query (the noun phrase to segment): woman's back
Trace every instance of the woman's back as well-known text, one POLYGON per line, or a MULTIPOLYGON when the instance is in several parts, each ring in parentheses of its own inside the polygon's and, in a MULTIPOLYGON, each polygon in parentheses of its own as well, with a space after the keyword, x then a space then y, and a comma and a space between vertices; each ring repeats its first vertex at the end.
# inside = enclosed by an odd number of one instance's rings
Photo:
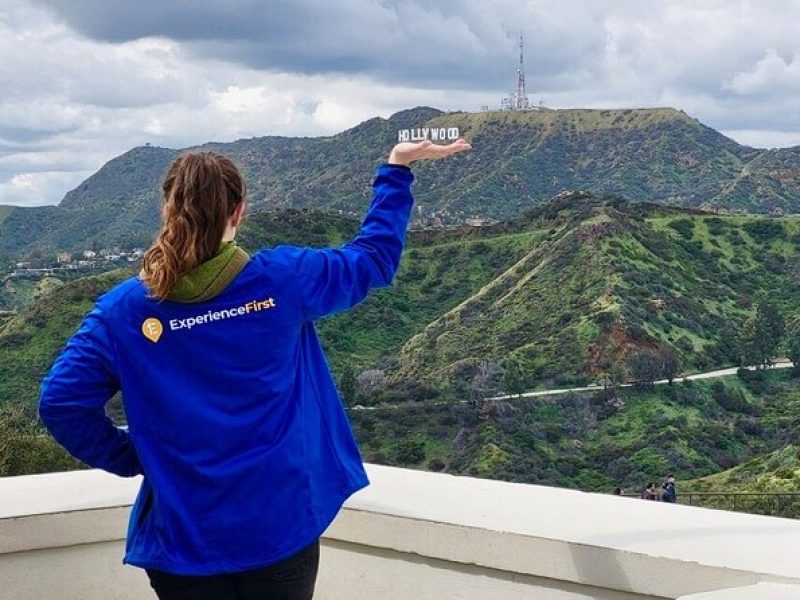
MULTIPOLYGON (((251 258, 225 241, 239 223, 244 205, 244 185, 230 160, 205 154, 181 156, 171 168, 165 181, 165 225, 145 259, 143 271, 100 298, 42 383, 39 413, 50 431, 72 454, 88 464, 122 476, 145 475, 129 523, 125 562, 147 568, 153 582, 167 575, 209 575, 239 573, 277 564, 313 546, 350 494, 368 484, 359 453, 313 324, 316 319, 353 307, 373 288, 390 285, 399 264, 413 201, 410 190, 413 176, 406 166, 384 165, 378 169, 372 202, 356 239, 338 248, 315 250, 284 246, 261 251, 251 258), (123 394, 128 431, 115 427, 104 414, 104 405, 119 390, 123 394), (201 272, 212 278, 199 286, 193 277, 201 272)), ((405 144, 411 158, 440 157, 469 147, 464 142, 432 150, 426 144, 405 144)))
MULTIPOLYGON (((132 513, 125 560, 131 564, 183 574, 229 572, 274 563, 304 548, 327 527, 347 497, 368 483, 360 457, 313 324, 315 319, 352 306, 364 298, 371 288, 389 284, 397 270, 412 203, 410 187, 413 178, 409 170, 382 166, 375 183, 375 198, 358 237, 339 249, 313 250, 284 246, 257 253, 220 294, 201 303, 154 300, 139 277, 128 280, 100 299, 43 384, 41 410, 55 436, 72 424, 59 421, 59 399, 70 395, 63 387, 76 367, 83 386, 100 393, 86 400, 103 404, 116 385, 122 390, 130 436, 108 464, 89 453, 83 460, 113 471, 120 462, 123 474, 145 473, 145 481, 132 513)), ((78 417, 71 406, 64 416, 78 417)))

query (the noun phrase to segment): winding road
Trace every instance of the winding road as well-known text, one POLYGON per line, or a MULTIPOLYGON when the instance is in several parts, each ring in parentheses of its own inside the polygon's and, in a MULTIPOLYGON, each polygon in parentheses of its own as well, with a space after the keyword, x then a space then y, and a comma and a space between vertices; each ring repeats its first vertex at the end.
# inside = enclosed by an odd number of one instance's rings
MULTIPOLYGON (((483 400, 504 400, 559 395, 574 392, 595 391, 604 389, 602 385, 591 385, 586 387, 553 389, 524 392, 520 394, 502 395, 484 398, 483 400)), ((685 381, 711 379, 736 375, 739 369, 738 367, 733 367, 677 377, 673 381, 685 381)), ((397 410, 407 405, 399 404, 397 405, 371 406, 355 405, 349 410, 397 410)), ((775 363, 767 369, 783 369, 795 367, 791 361, 784 359, 776 359, 775 363)), ((667 384, 669 380, 657 380, 654 385, 662 385, 667 384)), ((452 404, 452 402, 436 402, 429 405, 436 406, 447 404, 452 404)), ((634 383, 625 383, 615 387, 632 387, 634 383)), ((748 370, 756 371, 756 367, 747 367, 748 370)), ((470 401, 463 400, 458 403, 465 404, 470 401)), ((415 403, 411 406, 419 406, 415 403)))

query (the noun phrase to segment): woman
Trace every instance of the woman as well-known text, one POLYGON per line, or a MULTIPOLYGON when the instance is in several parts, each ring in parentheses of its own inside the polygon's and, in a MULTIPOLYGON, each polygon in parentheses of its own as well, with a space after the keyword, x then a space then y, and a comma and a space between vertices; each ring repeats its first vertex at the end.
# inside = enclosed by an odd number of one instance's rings
POLYGON ((51 433, 69 452, 89 465, 123 476, 145 475, 130 517, 124 562, 144 568, 161 599, 312 598, 316 576, 320 536, 349 496, 369 483, 313 324, 316 319, 350 308, 365 298, 371 288, 389 285, 397 269, 412 205, 410 163, 422 159, 438 159, 470 148, 461 140, 447 146, 403 143, 395 147, 375 178, 373 200, 357 238, 339 248, 320 250, 281 246, 249 256, 233 242, 245 208, 245 183, 233 163, 212 153, 184 154, 171 165, 164 180, 163 227, 145 256, 142 272, 102 296, 66 346, 42 384, 39 414, 51 433), (104 405, 119 389, 123 395, 129 431, 115 427, 104 414, 104 405))

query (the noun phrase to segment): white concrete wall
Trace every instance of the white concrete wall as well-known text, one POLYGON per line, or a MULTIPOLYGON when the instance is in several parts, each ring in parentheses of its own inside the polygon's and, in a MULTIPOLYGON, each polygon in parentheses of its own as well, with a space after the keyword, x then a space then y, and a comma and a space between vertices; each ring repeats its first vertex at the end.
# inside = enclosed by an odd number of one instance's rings
MULTIPOLYGON (((486 599, 589 599, 673 598, 769 582, 782 583, 790 595, 800 581, 800 565, 794 552, 800 539, 800 522, 527 485, 521 485, 369 465, 372 485, 352 498, 324 537, 317 599, 486 599)), ((142 571, 121 565, 126 518, 139 481, 122 479, 97 471, 78 472, 0 479, 0 599, 94 600, 155 598, 142 571)))

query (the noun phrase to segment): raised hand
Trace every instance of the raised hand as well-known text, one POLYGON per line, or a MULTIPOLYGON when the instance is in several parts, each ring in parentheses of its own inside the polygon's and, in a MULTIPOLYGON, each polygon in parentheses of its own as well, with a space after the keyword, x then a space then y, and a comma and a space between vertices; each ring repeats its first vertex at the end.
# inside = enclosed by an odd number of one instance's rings
POLYGON ((437 160, 461 152, 466 151, 471 149, 471 145, 463 139, 460 139, 448 145, 443 145, 435 144, 429 140, 416 143, 405 142, 397 144, 391 151, 388 161, 389 164, 402 165, 407 166, 411 163, 418 160, 430 159, 437 160))

